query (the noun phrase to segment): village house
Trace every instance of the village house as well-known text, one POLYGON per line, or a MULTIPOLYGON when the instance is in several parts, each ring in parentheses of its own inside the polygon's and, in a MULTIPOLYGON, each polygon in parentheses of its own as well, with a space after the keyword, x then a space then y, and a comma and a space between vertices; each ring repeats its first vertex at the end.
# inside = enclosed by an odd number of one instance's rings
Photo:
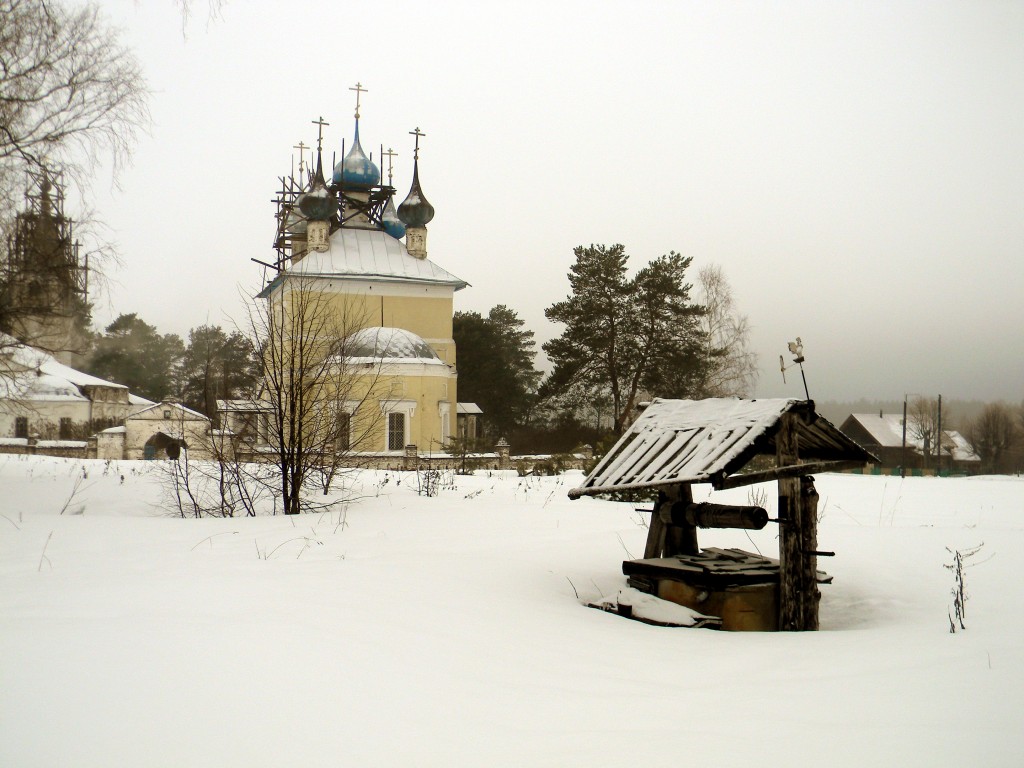
MULTIPOLYGON (((840 426, 841 431, 880 459, 879 467, 885 469, 919 470, 925 467, 934 468, 936 463, 935 447, 928 446, 930 456, 926 463, 924 441, 918 437, 910 424, 905 431, 902 414, 851 414, 840 426)), ((942 465, 945 470, 970 473, 980 471, 980 459, 974 452, 965 438, 956 430, 942 430, 942 465)))

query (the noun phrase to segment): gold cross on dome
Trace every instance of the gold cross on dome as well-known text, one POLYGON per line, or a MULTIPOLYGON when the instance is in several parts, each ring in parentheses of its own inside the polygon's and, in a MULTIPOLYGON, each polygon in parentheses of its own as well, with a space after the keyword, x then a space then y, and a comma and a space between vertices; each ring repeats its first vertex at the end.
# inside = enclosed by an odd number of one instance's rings
POLYGON ((388 172, 389 186, 391 186, 392 178, 392 172, 393 170, 392 165, 393 161, 393 157, 398 156, 398 153, 395 152, 389 147, 386 152, 382 152, 382 156, 387 157, 388 159, 388 172))
POLYGON ((410 135, 414 135, 416 137, 415 142, 414 156, 414 160, 418 160, 419 142, 420 137, 424 137, 427 135, 422 132, 417 126, 414 131, 410 132, 409 131, 410 135))
POLYGON ((318 125, 318 152, 322 150, 322 139, 323 127, 331 125, 324 121, 321 115, 318 120, 314 121, 310 121, 314 124, 318 125))
POLYGON ((361 83, 357 82, 356 87, 350 87, 348 90, 355 91, 357 96, 356 103, 355 118, 358 119, 360 118, 360 97, 362 92, 368 92, 368 90, 362 87, 361 83))

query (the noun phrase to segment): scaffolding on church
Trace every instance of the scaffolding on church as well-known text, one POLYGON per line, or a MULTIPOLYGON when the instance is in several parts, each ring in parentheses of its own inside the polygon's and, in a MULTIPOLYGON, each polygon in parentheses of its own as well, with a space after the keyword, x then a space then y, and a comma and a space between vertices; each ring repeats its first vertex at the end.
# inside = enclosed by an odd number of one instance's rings
MULTIPOLYGON (((307 147, 301 143, 295 148, 300 150, 298 176, 293 172, 287 176, 279 176, 280 186, 271 202, 275 203, 277 228, 274 244, 277 256, 273 265, 263 264, 279 272, 284 270, 288 261, 305 252, 306 233, 309 219, 300 208, 301 198, 312 190, 315 179, 315 172, 311 171, 302 154, 307 147)), ((343 182, 325 181, 327 191, 337 205, 329 220, 329 235, 361 216, 365 218, 371 226, 383 227, 383 217, 388 204, 396 193, 396 189, 389 183, 384 183, 382 166, 378 183, 370 188, 349 189, 343 182)), ((343 141, 342 156, 346 155, 343 141)))
POLYGON ((68 310, 76 299, 83 304, 88 303, 88 254, 82 254, 80 244, 74 237, 74 221, 64 213, 65 198, 61 176, 43 169, 28 174, 24 209, 16 215, 12 228, 8 235, 0 280, 7 288, 9 302, 23 312, 43 313, 68 310))

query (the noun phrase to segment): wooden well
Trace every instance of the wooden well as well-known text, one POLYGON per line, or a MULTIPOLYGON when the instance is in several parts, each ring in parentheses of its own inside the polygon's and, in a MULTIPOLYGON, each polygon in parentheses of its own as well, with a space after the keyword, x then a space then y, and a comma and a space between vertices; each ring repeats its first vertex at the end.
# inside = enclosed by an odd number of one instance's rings
POLYGON ((586 478, 582 486, 569 492, 570 498, 624 491, 656 491, 644 557, 622 563, 631 586, 706 614, 721 617, 723 630, 814 630, 818 629, 819 584, 832 580, 817 569, 817 557, 835 554, 817 549, 817 494, 812 473, 863 466, 876 459, 814 411, 814 402, 784 399, 750 400, 723 398, 698 401, 655 400, 586 478), (700 549, 697 528, 762 528, 769 522, 780 525, 778 560, 736 550, 700 549), (717 491, 767 481, 778 483, 778 516, 771 521, 763 508, 693 503, 692 483, 710 483, 717 491), (762 471, 743 471, 756 456, 772 457, 775 467, 762 471))

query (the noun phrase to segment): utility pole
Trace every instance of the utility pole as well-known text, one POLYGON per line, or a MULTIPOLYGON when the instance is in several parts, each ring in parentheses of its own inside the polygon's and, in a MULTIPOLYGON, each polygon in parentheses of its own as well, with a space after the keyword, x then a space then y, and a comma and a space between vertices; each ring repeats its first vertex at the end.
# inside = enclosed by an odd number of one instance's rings
POLYGON ((906 462, 906 440, 907 418, 907 395, 905 394, 903 406, 902 431, 901 465, 900 470, 901 478, 905 478, 906 462))

